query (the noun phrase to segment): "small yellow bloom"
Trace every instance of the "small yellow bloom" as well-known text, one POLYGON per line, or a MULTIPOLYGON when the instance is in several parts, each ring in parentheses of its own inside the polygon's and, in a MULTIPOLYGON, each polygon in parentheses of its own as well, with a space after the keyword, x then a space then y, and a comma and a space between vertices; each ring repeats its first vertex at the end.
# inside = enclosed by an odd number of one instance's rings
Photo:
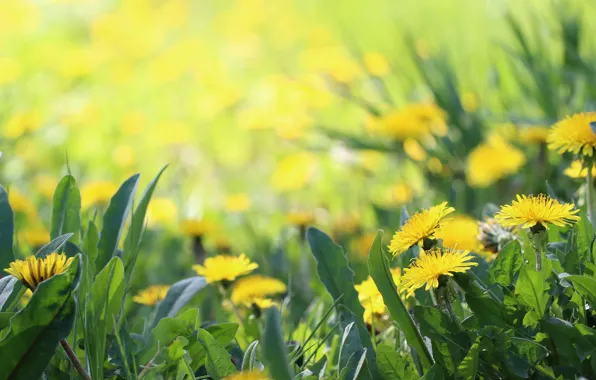
POLYGON ((81 187, 81 206, 83 210, 87 209, 92 206, 99 205, 107 204, 111 199, 118 189, 116 185, 109 181, 94 181, 86 184, 81 187))
POLYGON ((447 201, 441 204, 419 212, 415 214, 404 224, 400 230, 395 233, 389 246, 389 251, 395 255, 399 255, 407 250, 412 246, 416 244, 420 244, 425 238, 434 238, 435 232, 439 230, 443 218, 456 210, 452 207, 447 207, 447 201))
MULTIPOLYGON (((365 310, 364 315, 364 319, 366 323, 371 324, 374 317, 379 317, 384 315, 386 311, 385 305, 383 301, 383 298, 372 277, 368 276, 366 280, 359 284, 355 285, 355 288, 358 294, 358 298, 365 310)), ((400 268, 394 268, 390 270, 392 275, 393 281, 400 290, 401 272, 400 268)))
POLYGON ((30 218, 35 217, 36 213, 36 209, 34 203, 25 195, 15 188, 11 188, 8 195, 9 203, 14 212, 20 212, 26 215, 30 218))
POLYGON ((213 225, 207 221, 203 220, 192 219, 183 220, 180 224, 180 228, 184 235, 196 237, 197 236, 202 236, 209 232, 213 231, 213 225))
POLYGON ((403 183, 398 183, 394 185, 389 189, 388 203, 391 205, 404 205, 412 201, 414 197, 414 191, 410 185, 403 183))
POLYGON ((177 219, 178 215, 178 210, 176 205, 171 199, 163 197, 156 197, 151 200, 148 207, 147 214, 148 221, 147 222, 149 226, 160 225, 171 223, 177 219))
POLYGON ((404 141, 403 145, 404 151, 408 157, 415 161, 422 161, 427 158, 427 154, 425 150, 422 146, 418 141, 414 139, 409 138, 404 141))
POLYGON ((53 197, 54 192, 57 186, 58 182, 57 178, 47 175, 40 174, 35 178, 34 182, 36 190, 44 197, 50 201, 53 197))
POLYGON ((44 258, 37 258, 33 255, 28 257, 24 260, 17 260, 11 263, 9 268, 5 269, 6 272, 14 276, 28 288, 34 291, 39 284, 55 275, 62 273, 67 269, 73 260, 73 258, 68 258, 63 254, 54 253, 48 255, 44 258))
POLYGON ((429 171, 435 174, 439 174, 442 173, 443 169, 443 165, 440 160, 436 157, 432 157, 427 161, 427 166, 429 171))
POLYGON ((286 285, 278 279, 260 275, 253 275, 244 277, 235 282, 232 290, 231 299, 235 304, 240 304, 249 307, 253 304, 255 304, 261 308, 271 307, 273 303, 269 297, 279 294, 284 293, 287 289, 286 285))
POLYGON ((544 144, 547 142, 547 138, 550 131, 550 129, 546 127, 540 126, 529 126, 519 129, 519 135, 520 141, 526 144, 544 144))
POLYGON ((295 211, 289 212, 286 216, 286 221, 290 224, 297 226, 303 227, 315 223, 315 217, 312 212, 304 211, 295 211))
POLYGON ((47 228, 41 225, 32 225, 24 229, 19 233, 19 237, 28 245, 31 247, 40 247, 50 242, 50 234, 47 228))
POLYGON ((262 372, 258 371, 254 371, 246 372, 244 371, 225 377, 224 380, 268 380, 271 378, 262 372))
POLYGON ((364 54, 363 58, 364 64, 367 70, 371 75, 381 77, 386 75, 390 73, 391 68, 387 60, 381 53, 375 52, 369 52, 364 54))
MULTIPOLYGON (((569 167, 564 170, 564 174, 572 178, 581 178, 585 179, 587 175, 587 167, 584 167, 581 161, 579 160, 574 160, 570 165, 569 167)), ((596 165, 592 165, 592 175, 596 177, 596 165)))
POLYGON ((479 252, 481 248, 478 238, 479 229, 477 220, 468 216, 460 215, 456 216, 447 223, 443 224, 435 234, 435 237, 442 240, 443 247, 448 248, 473 251, 474 252, 479 252))
POLYGON ((580 209, 575 209, 574 204, 562 203, 543 194, 536 196, 517 195, 517 200, 514 200, 511 205, 507 205, 501 206, 501 210, 495 215, 495 219, 503 226, 508 227, 513 227, 530 228, 539 225, 548 229, 548 224, 553 224, 561 227, 572 224, 581 218, 577 215, 580 209))
POLYGON ((309 152, 302 152, 287 156, 280 161, 271 177, 271 184, 274 189, 278 191, 288 191, 301 189, 307 184, 314 174, 316 167, 317 160, 315 155, 309 152))
POLYGON ((198 275, 205 277, 207 283, 211 283, 224 280, 228 281, 232 281, 241 276, 250 273, 258 267, 258 264, 251 262, 244 253, 239 256, 220 255, 208 258, 205 260, 204 265, 193 265, 192 267, 198 275))
POLYGON ((444 136, 447 132, 446 113, 437 106, 431 103, 422 103, 420 104, 411 104, 401 109, 392 111, 378 118, 371 118, 367 121, 366 126, 371 133, 386 136, 398 140, 414 139, 419 140, 431 135, 444 136))
POLYGON ((409 267, 405 269, 402 278, 402 286, 409 296, 413 295, 415 290, 424 286, 427 291, 433 288, 439 288, 439 276, 453 276, 453 273, 463 273, 469 270, 473 266, 477 266, 477 262, 469 262, 474 258, 469 251, 461 251, 450 249, 443 249, 435 248, 429 251, 423 251, 420 255, 409 267))
POLYGON ((489 141, 481 144, 474 148, 468 157, 466 170, 468 182, 472 187, 487 187, 502 178, 506 177, 515 173, 525 164, 526 160, 524 153, 511 145, 503 138, 498 136, 493 136, 489 141))
POLYGON ((152 285, 141 291, 131 299, 135 302, 144 305, 153 306, 162 301, 165 297, 170 287, 169 285, 152 285))
POLYGON ((471 113, 476 111, 478 107, 478 99, 476 95, 472 92, 466 91, 468 92, 464 92, 461 96, 461 101, 463 109, 467 112, 471 113))
POLYGON ((369 252, 372 245, 377 235, 377 232, 370 232, 352 239, 350 243, 351 250, 350 251, 360 258, 364 259, 368 258, 369 252))
POLYGON ((231 195, 226 198, 225 207, 227 212, 243 212, 248 210, 251 206, 251 200, 248 195, 244 193, 239 194, 231 195))
POLYGON ((547 139, 549 149, 556 150, 561 154, 567 152, 571 152, 575 154, 592 157, 596 145, 596 135, 590 125, 591 123, 596 122, 596 112, 587 112, 572 115, 556 123, 552 128, 547 139))

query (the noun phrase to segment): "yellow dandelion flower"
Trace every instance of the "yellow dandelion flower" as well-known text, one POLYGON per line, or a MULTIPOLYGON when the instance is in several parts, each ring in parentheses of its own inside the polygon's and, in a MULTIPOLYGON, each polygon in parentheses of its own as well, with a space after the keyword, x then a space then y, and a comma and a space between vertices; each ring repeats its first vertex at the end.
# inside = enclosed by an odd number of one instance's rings
POLYGON ((198 275, 205 277, 207 283, 211 283, 224 280, 228 281, 232 281, 241 276, 250 273, 258 267, 258 264, 251 262, 244 253, 238 256, 220 255, 206 259, 203 265, 193 265, 192 267, 198 275))
POLYGON ((252 275, 250 276, 244 277, 235 282, 232 290, 231 297, 232 302, 249 307, 253 304, 255 304, 261 308, 271 307, 273 304, 269 297, 279 294, 284 293, 287 289, 286 285, 281 281, 275 278, 259 275, 252 275))
POLYGON ((180 228, 184 235, 196 237, 198 236, 202 236, 209 232, 213 231, 213 225, 209 222, 204 220, 192 219, 183 220, 180 224, 180 228))
MULTIPOLYGON (((580 160, 574 160, 569 167, 564 170, 564 174, 572 178, 586 178, 587 174, 587 167, 584 166, 580 160)), ((592 175, 596 177, 596 165, 592 165, 592 175)))
POLYGON ((153 306, 162 301, 165 297, 170 287, 169 285, 152 285, 141 291, 131 299, 136 303, 142 304, 144 305, 153 306))
POLYGON ((92 206, 100 204, 104 204, 108 203, 117 190, 117 186, 113 183, 109 181, 94 181, 86 184, 81 187, 81 205, 82 209, 87 209, 92 206))
POLYGON ((530 126, 519 129, 519 137, 520 141, 526 144, 543 144, 547 142, 548 135, 550 131, 550 129, 546 127, 542 126, 530 126))
POLYGON ((486 187, 503 178, 516 173, 526 162, 526 158, 523 152, 509 144, 504 138, 498 136, 494 136, 485 143, 483 143, 474 148, 468 156, 466 170, 468 183, 474 187, 486 187))
POLYGON ((67 258, 66 255, 54 252, 48 255, 44 258, 38 258, 33 255, 28 257, 24 260, 17 260, 11 263, 9 268, 5 269, 6 272, 14 276, 28 288, 34 291, 39 284, 55 275, 62 273, 67 269, 73 260, 73 258, 67 258))
POLYGON ((536 196, 517 195, 517 200, 514 200, 511 205, 507 205, 501 206, 501 210, 495 215, 495 219, 503 226, 508 227, 512 227, 531 228, 538 225, 548 229, 548 224, 552 224, 561 227, 572 224, 581 218, 577 215, 580 209, 575 209, 575 205, 568 203, 562 203, 543 194, 536 196))
POLYGON ((315 223, 315 217, 313 213, 306 211, 294 211, 288 213, 285 218, 288 223, 296 226, 303 227, 315 223))
POLYGON ((482 249, 478 240, 478 236, 479 230, 478 221, 468 216, 462 215, 456 216, 447 223, 442 225, 439 230, 435 233, 435 237, 442 240, 443 247, 448 248, 473 251, 473 252, 477 252, 482 249))
POLYGON ((420 104, 411 104, 401 109, 395 110, 387 114, 377 118, 372 117, 367 120, 366 127, 370 133, 386 136, 398 140, 414 139, 419 140, 432 134, 440 136, 444 136, 447 132, 446 114, 442 109, 431 103, 422 103, 420 104))
POLYGON ((314 174, 316 168, 317 160, 315 155, 309 152, 302 152, 287 156, 278 163, 276 168, 271 177, 271 184, 274 189, 278 191, 289 191, 301 189, 307 184, 314 174))
POLYGON ((41 174, 34 179, 34 184, 37 191, 39 193, 44 197, 49 200, 53 199, 53 195, 58 183, 58 179, 52 176, 41 174))
POLYGON ((244 193, 239 193, 241 194, 236 194, 228 196, 225 201, 225 207, 226 211, 231 212, 243 212, 248 210, 251 206, 251 200, 248 195, 244 193))
POLYGON ((390 73, 391 69, 389 64, 387 60, 381 53, 375 52, 369 52, 364 54, 363 59, 364 64, 368 72, 372 75, 381 77, 386 75, 390 73))
POLYGON ((19 236, 21 240, 31 247, 39 247, 44 245, 50 242, 50 234, 47 228, 41 225, 32 225, 34 226, 29 226, 20 232, 19 236))
POLYGON ((441 174, 443 171, 443 165, 440 160, 436 157, 431 157, 428 161, 427 163, 427 167, 429 171, 435 174, 441 174))
MULTIPOLYGON (((355 285, 355 288, 358 294, 358 298, 365 310, 364 317, 365 322, 371 324, 373 317, 383 316, 386 310, 384 302, 381 294, 373 280, 369 275, 368 278, 359 284, 355 285)), ((390 270, 392 275, 393 281, 400 290, 401 274, 400 268, 394 268, 390 270)))
POLYGON ((447 207, 447 202, 443 202, 441 205, 434 206, 429 209, 421 211, 415 214, 404 224, 400 230, 395 233, 389 246, 389 251, 395 255, 403 253, 412 246, 416 244, 420 244, 425 238, 434 238, 434 233, 440 228, 443 218, 456 210, 452 207, 447 207))
POLYGON ((270 378, 265 373, 258 371, 252 371, 248 372, 244 371, 225 377, 224 380, 269 380, 270 378))
POLYGON ((589 124, 596 122, 596 112, 587 112, 572 115, 556 123, 551 129, 547 139, 549 149, 556 150, 561 154, 567 152, 591 157, 596 147, 596 135, 589 124))
POLYGON ((404 141, 403 146, 404 151, 408 157, 415 161, 422 161, 427 158, 427 154, 425 150, 422 146, 418 141, 414 139, 409 138, 404 141))
POLYGON ((178 215, 178 210, 176 205, 171 199, 163 197, 157 197, 152 199, 148 206, 147 215, 148 220, 147 222, 149 226, 160 225, 171 223, 177 219, 178 215))
POLYGON ((351 252, 355 254, 359 257, 363 259, 367 259, 369 254, 369 250, 377 235, 377 232, 371 232, 360 236, 350 241, 351 252))
POLYGON ((11 188, 8 195, 9 203, 11 207, 15 212, 19 212, 24 214, 31 218, 35 217, 36 213, 36 209, 34 203, 26 195, 22 193, 16 188, 11 188))
POLYGON ((450 249, 443 249, 435 248, 429 251, 423 251, 420 255, 409 267, 405 269, 401 281, 402 286, 409 296, 413 295, 415 290, 424 286, 427 291, 433 288, 438 288, 439 284, 439 277, 444 276, 453 276, 453 273, 463 273, 469 270, 473 266, 477 266, 477 262, 469 262, 474 258, 469 251, 461 251, 450 249))

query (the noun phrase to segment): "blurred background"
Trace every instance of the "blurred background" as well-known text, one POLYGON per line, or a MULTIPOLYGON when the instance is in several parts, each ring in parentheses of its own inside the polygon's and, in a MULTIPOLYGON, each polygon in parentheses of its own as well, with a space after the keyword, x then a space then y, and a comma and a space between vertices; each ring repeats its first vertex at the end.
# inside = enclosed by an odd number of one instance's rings
MULTIPOLYGON (((192 233, 179 226, 185 220, 197 221, 209 247, 224 250, 266 252, 277 238, 299 234, 307 224, 319 224, 338 238, 350 234, 349 251, 366 256, 374 230, 398 228, 402 205, 411 211, 447 200, 461 214, 480 219, 486 202, 508 203, 517 192, 547 192, 546 181, 557 177, 555 192, 573 199, 576 179, 559 157, 550 156, 545 146, 547 127, 571 112, 595 109, 596 92, 594 31, 596 7, 592 1, 439 0, 346 2, 237 0, 233 1, 151 0, 1 0, 0 5, 0 180, 8 190, 20 224, 19 244, 33 246, 46 242, 52 193, 59 179, 70 171, 81 189, 83 209, 90 217, 101 212, 121 182, 140 171, 144 187, 163 165, 169 164, 150 207, 149 230, 192 233)), ((169 250, 180 250, 181 242, 166 243, 169 250)))

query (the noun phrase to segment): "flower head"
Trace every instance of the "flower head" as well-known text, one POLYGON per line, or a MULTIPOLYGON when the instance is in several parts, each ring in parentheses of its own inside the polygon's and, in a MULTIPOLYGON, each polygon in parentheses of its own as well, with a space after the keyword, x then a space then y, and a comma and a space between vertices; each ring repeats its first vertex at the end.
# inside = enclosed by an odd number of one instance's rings
POLYGON ((113 183, 109 181, 94 181, 86 184, 81 187, 81 208, 86 209, 92 206, 99 204, 103 204, 109 202, 111 198, 117 190, 117 186, 113 183))
POLYGON ((442 240, 443 247, 456 249, 467 250, 478 252, 481 248, 478 238, 478 221, 468 216, 460 215, 456 216, 447 223, 443 224, 435 234, 435 237, 442 240))
POLYGON ((224 280, 232 281, 241 276, 250 273, 258 267, 258 264, 251 262, 249 258, 248 259, 244 253, 239 256, 221 255, 205 259, 204 265, 193 265, 193 270, 195 270, 198 275, 205 277, 207 283, 211 283, 224 280))
POLYGON ((153 306, 162 301, 165 297, 170 287, 169 285, 152 285, 141 291, 131 299, 135 302, 144 305, 153 306))
POLYGON ((22 282, 26 287, 34 291, 39 284, 55 275, 62 273, 67 269, 73 260, 73 258, 67 258, 66 255, 54 252, 48 255, 44 258, 38 258, 33 255, 28 257, 24 260, 17 260, 11 263, 9 268, 5 269, 6 272, 12 275, 22 282))
POLYGON ((548 135, 550 131, 550 129, 546 127, 542 126, 527 126, 519 130, 519 138, 523 143, 528 144, 543 144, 547 142, 548 135))
POLYGON ((172 222, 176 220, 178 215, 178 210, 176 205, 171 199, 163 197, 158 197, 152 199, 149 204, 147 212, 148 221, 148 225, 152 226, 156 225, 167 224, 172 222))
POLYGON ((489 141, 479 145, 472 150, 467 159, 467 165, 466 170, 468 183, 472 186, 477 187, 486 187, 499 180, 515 173, 523 166, 526 161, 524 153, 510 144, 503 138, 499 136, 493 136, 489 141))
POLYGON ((238 193, 240 194, 236 194, 228 196, 225 201, 225 207, 226 211, 231 212, 243 212, 248 210, 251 206, 251 198, 247 194, 243 193, 238 193))
MULTIPOLYGON (((574 160, 569 167, 564 170, 564 174, 572 178, 586 178, 587 174, 587 167, 583 165, 580 160, 574 160)), ((592 168, 592 175, 596 177, 596 164, 592 168)))
POLYGON ((518 234, 517 227, 505 227, 499 224, 499 222, 494 218, 486 218, 485 220, 479 223, 479 231, 478 240, 479 240, 484 252, 497 253, 508 243, 516 239, 518 234))
POLYGON ((573 204, 566 203, 562 203, 543 194, 536 196, 517 195, 517 200, 514 200, 511 205, 502 206, 500 211, 495 215, 495 219, 503 226, 508 227, 514 227, 529 228, 540 225, 548 229, 548 224, 552 224, 562 227, 570 224, 580 219, 578 215, 579 211, 573 204))
POLYGON ((556 150, 561 154, 567 152, 590 157, 592 156, 596 147, 596 135, 589 124, 596 121, 596 112, 587 112, 572 115, 556 123, 552 128, 547 139, 549 149, 556 150))
MULTIPOLYGON (((358 293, 358 298, 365 310, 364 317, 365 322, 371 324, 373 317, 378 317, 384 315, 386 310, 383 298, 374 281, 369 275, 368 278, 359 284, 355 285, 355 288, 358 293)), ((400 268, 393 268, 391 272, 393 280, 400 290, 401 274, 400 268)))
POLYGON ((441 225, 441 222, 445 216, 455 211, 454 207, 447 207, 447 202, 419 212, 415 214, 404 224, 400 230, 395 233, 389 246, 389 250, 395 255, 401 254, 414 245, 420 243, 426 238, 432 238, 441 225))
POLYGON ((241 304, 248 307, 254 304, 262 308, 266 305, 270 306, 274 304, 270 299, 271 296, 285 292, 287 288, 285 284, 279 280, 275 278, 259 275, 252 275, 240 279, 234 283, 231 296, 231 300, 236 304, 241 304))
POLYGON ((202 236, 209 232, 213 230, 213 225, 205 220, 192 219, 183 220, 180 224, 180 228, 183 234, 194 237, 198 236, 202 236))
POLYGON ((286 221, 291 224, 297 226, 301 226, 303 227, 315 223, 315 217, 312 212, 300 211, 289 212, 286 216, 286 221))
POLYGON ((444 276, 453 276, 453 273, 463 273, 469 270, 472 266, 476 266, 479 264, 470 261, 474 258, 469 251, 461 251, 450 249, 433 248, 431 251, 423 251, 420 255, 409 267, 405 269, 402 278, 402 286, 409 296, 413 294, 415 290, 424 286, 426 291, 432 288, 438 288, 439 284, 439 277, 444 276))

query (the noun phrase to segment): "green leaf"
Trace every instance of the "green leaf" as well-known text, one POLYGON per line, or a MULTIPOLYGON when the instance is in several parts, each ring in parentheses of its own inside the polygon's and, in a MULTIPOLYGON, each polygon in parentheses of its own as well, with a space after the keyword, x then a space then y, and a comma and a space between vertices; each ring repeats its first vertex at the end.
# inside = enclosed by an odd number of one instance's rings
POLYGON ((359 337, 357 330, 355 327, 355 322, 351 322, 345 327, 342 338, 340 348, 339 360, 338 364, 340 369, 346 367, 348 361, 352 355, 357 354, 358 358, 363 351, 364 351, 361 343, 359 337))
POLYGON ((573 286, 577 292, 581 295, 586 298, 591 305, 596 305, 596 279, 587 276, 573 275, 567 276, 563 278, 566 280, 572 282, 573 286))
POLYGON ((97 228, 93 221, 89 221, 86 233, 82 245, 82 249, 84 253, 85 251, 87 261, 88 271, 89 278, 93 278, 97 272, 95 266, 98 251, 97 247, 99 239, 99 233, 97 228))
POLYGON ((345 380, 370 380, 371 378, 369 373, 366 367, 366 349, 364 349, 360 352, 356 352, 351 355, 348 360, 344 367, 340 367, 341 371, 340 375, 340 379, 345 380))
POLYGON ((207 283, 203 277, 199 276, 184 279, 173 284, 168 291, 164 299, 158 304, 152 326, 156 326, 163 317, 173 317, 201 290, 206 287, 207 283))
POLYGON ((11 312, 0 312, 0 331, 9 326, 10 322, 10 319, 13 317, 15 313, 11 312))
POLYGON ((472 345, 469 350, 467 354, 458 367, 458 371, 459 375, 465 379, 476 379, 480 362, 480 356, 479 358, 480 350, 480 341, 481 337, 478 337, 472 345))
POLYGON ((97 270, 101 270, 110 260, 115 255, 118 245, 126 220, 131 208, 132 203, 139 179, 139 174, 135 174, 125 181, 111 199, 109 206, 103 218, 102 230, 98 244, 98 252, 96 260, 96 266, 97 270))
POLYGON ((73 235, 73 233, 67 233, 67 234, 59 236, 55 238, 47 244, 45 246, 41 247, 39 251, 35 255, 39 258, 44 258, 48 255, 54 252, 59 252, 66 243, 73 235))
POLYGON ((354 273, 350 267, 349 263, 343 250, 339 245, 335 244, 331 238, 323 232, 311 226, 307 231, 306 236, 312 252, 317 263, 317 272, 328 292, 338 304, 343 306, 349 310, 355 317, 355 322, 362 344, 367 350, 367 357, 369 360, 369 368, 374 378, 377 376, 375 353, 370 336, 363 319, 364 309, 358 299, 358 295, 354 287, 354 273))
POLYGON ((8 195, 5 189, 0 185, 0 278, 6 274, 2 271, 10 266, 8 265, 16 259, 13 252, 14 217, 13 212, 8 200, 8 195))
POLYGON ((409 362, 408 357, 403 357, 391 347, 386 344, 379 344, 376 348, 377 366, 381 374, 385 380, 390 380, 417 379, 419 378, 411 362, 409 362))
POLYGON ((0 359, 1 377, 9 379, 39 379, 55 352, 60 340, 66 338, 73 326, 76 306, 72 293, 78 282, 79 262, 79 256, 77 255, 67 270, 39 284, 27 306, 13 316, 10 322, 10 331, 0 342, 0 359))
POLYGON ((145 190, 138 205, 133 213, 132 220, 123 247, 123 257, 125 268, 125 274, 126 282, 128 283, 132 274, 133 269, 137 259, 144 228, 144 222, 149 203, 159 180, 168 165, 165 165, 149 184, 145 190))
POLYGON ((0 310, 2 310, 3 305, 4 305, 12 293, 15 286, 18 282, 18 279, 12 276, 7 276, 0 279, 0 310))
POLYGON ((277 308, 271 307, 265 311, 265 326, 262 338, 263 346, 262 352, 264 361, 271 377, 277 380, 291 380, 294 375, 293 370, 289 364, 287 348, 284 343, 280 312, 277 308))
POLYGON ((466 294, 465 297, 469 308, 473 311, 475 316, 481 325, 493 325, 503 327, 507 326, 507 318, 503 304, 498 303, 487 295, 478 296, 471 294, 466 294))
POLYGON ((51 227, 51 238, 54 239, 67 233, 73 233, 72 243, 78 244, 80 225, 80 220, 81 198, 79 190, 76 185, 75 178, 67 174, 59 183, 55 191, 53 198, 52 220, 51 227))
POLYGON ((151 331, 152 342, 145 347, 140 355, 140 361, 144 363, 148 362, 156 353, 158 345, 159 343, 159 347, 167 347, 179 336, 187 337, 188 338, 195 332, 199 325, 198 318, 198 309, 194 308, 186 311, 175 317, 169 317, 161 319, 155 328, 154 327, 151 331))
POLYGON ((251 371, 255 369, 257 349, 259 341, 255 340, 248 346, 243 357, 241 368, 242 371, 251 371))
POLYGON ((442 368, 439 364, 434 364, 421 378, 421 380, 444 380, 445 378, 444 372, 442 368))
POLYGON ((223 346, 215 340, 211 334, 205 330, 201 329, 197 329, 197 336, 198 340, 205 350, 206 350, 207 356, 206 368, 208 373, 214 380, 218 380, 236 372, 237 372, 236 368, 232 362, 231 356, 223 346))
POLYGON ((510 344, 505 350, 505 364, 508 369, 516 375, 526 379, 529 376, 530 372, 535 366, 539 362, 547 356, 548 352, 544 346, 531 340, 521 338, 511 337, 510 340, 510 344))
POLYGON ((493 281, 503 286, 510 286, 514 284, 516 276, 522 266, 523 260, 520 243, 515 239, 504 246, 490 268, 489 267, 489 272, 493 281))
POLYGON ((409 345, 415 350, 421 361, 425 369, 430 368, 434 362, 421 336, 403 302, 399 296, 397 289, 390 271, 389 263, 382 251, 381 242, 382 234, 379 230, 369 252, 368 264, 369 272, 383 298, 383 300, 389 311, 392 318, 403 332, 409 345))
POLYGON ((546 280, 549 274, 544 270, 538 273, 527 265, 522 268, 515 288, 515 292, 519 301, 531 309, 524 318, 523 322, 525 326, 535 326, 544 314, 546 309, 549 298, 548 292, 549 286, 546 280))

